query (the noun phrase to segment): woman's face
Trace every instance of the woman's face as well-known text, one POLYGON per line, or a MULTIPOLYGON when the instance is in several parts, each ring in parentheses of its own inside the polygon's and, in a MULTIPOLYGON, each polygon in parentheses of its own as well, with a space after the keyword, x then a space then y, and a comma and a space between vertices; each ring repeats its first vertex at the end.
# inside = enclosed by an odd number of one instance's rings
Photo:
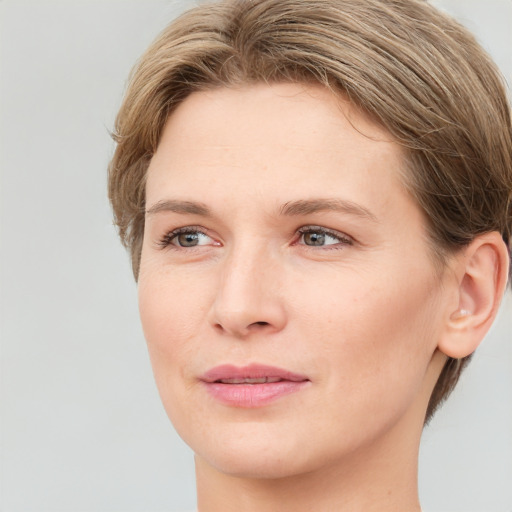
POLYGON ((204 462, 226 473, 250 476, 287 476, 339 463, 353 455, 386 449, 411 430, 419 432, 432 383, 431 364, 447 300, 429 253, 423 214, 400 183, 401 151, 388 134, 347 103, 318 86, 279 84, 192 93, 170 117, 148 171, 145 231, 139 281, 140 314, 158 387, 166 410, 178 432, 204 462))

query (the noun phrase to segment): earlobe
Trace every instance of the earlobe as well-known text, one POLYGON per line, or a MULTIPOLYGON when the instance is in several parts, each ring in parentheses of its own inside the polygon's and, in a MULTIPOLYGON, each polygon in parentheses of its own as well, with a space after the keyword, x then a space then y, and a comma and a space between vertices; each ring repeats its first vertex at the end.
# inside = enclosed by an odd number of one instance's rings
POLYGON ((457 276, 457 300, 455 305, 449 313, 444 332, 437 346, 445 355, 457 359, 463 358, 474 352, 483 339, 495 319, 506 285, 508 273, 509 261, 508 250, 499 232, 492 232, 478 236, 463 252, 455 258, 455 272, 457 276))

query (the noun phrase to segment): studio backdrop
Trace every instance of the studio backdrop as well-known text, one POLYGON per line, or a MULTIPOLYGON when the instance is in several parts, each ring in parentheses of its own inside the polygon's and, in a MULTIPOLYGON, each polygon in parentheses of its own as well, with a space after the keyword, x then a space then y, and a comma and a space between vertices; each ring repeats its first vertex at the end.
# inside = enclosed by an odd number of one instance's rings
MULTIPOLYGON (((114 147, 109 135, 131 68, 140 54, 170 20, 194 2, 155 0, 2 0, 0 7, 1 329, 1 488, 0 509, 4 512, 151 512, 191 510, 196 506, 192 454, 174 432, 158 399, 138 318, 136 292, 127 255, 118 242, 106 196, 106 168, 114 147)), ((501 310, 499 320, 471 363, 453 395, 425 431, 420 458, 420 493, 425 512, 512 512, 512 301, 509 291, 501 310)), ((512 0, 439 0, 435 3, 467 25, 494 57, 510 85, 512 81, 512 0)))

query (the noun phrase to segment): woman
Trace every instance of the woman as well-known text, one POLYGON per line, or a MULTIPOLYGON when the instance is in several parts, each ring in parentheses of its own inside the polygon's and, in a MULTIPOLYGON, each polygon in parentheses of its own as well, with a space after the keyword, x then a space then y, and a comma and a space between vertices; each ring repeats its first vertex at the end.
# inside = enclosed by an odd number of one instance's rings
POLYGON ((317 510, 420 511, 417 490, 417 456, 422 427, 456 383, 462 370, 493 322, 509 276, 512 221, 512 127, 504 87, 493 64, 467 31, 423 1, 260 0, 255 2, 227 1, 195 8, 168 27, 144 55, 136 69, 116 123, 117 148, 110 168, 109 191, 122 241, 131 251, 134 273, 139 285, 140 312, 155 376, 164 406, 176 429, 195 452, 199 510, 317 510))

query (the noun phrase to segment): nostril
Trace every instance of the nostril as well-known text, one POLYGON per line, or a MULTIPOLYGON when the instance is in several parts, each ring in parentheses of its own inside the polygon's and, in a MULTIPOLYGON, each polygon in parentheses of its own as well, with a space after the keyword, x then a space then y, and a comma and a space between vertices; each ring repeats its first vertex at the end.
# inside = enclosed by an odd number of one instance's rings
POLYGON ((262 326, 269 325, 269 323, 264 321, 259 321, 252 324, 253 325, 260 325, 262 326))

